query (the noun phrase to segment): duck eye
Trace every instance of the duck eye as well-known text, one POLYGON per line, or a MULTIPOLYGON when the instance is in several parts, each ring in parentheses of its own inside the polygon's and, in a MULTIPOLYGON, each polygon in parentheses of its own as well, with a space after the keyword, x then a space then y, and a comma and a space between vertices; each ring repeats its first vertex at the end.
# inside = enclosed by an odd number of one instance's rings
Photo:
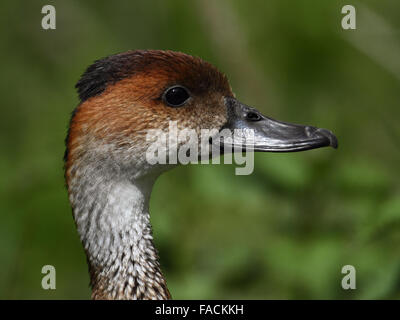
POLYGON ((163 99, 167 105, 174 107, 177 107, 183 105, 190 97, 189 93, 187 89, 181 86, 175 86, 166 90, 163 96, 163 99))

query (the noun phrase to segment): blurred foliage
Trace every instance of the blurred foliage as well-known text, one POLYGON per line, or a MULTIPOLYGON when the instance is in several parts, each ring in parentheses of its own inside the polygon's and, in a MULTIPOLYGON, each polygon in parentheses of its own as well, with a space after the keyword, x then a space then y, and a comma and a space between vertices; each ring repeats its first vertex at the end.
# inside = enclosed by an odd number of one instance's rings
POLYGON ((163 1, 8 1, 1 1, 1 58, 2 62, 0 136, 0 298, 87 299, 89 294, 86 260, 73 221, 63 180, 62 160, 66 130, 70 113, 79 102, 73 86, 85 68, 94 60, 114 53, 139 48, 170 49, 200 56, 216 65, 227 74, 239 99, 275 118, 329 128, 338 135, 339 150, 323 149, 291 154, 256 154, 254 174, 247 176, 235 176, 232 165, 200 165, 182 166, 163 175, 156 183, 151 200, 151 209, 156 244, 160 252, 163 269, 174 298, 341 299, 400 299, 400 184, 399 180, 400 140, 399 78, 392 60, 385 58, 385 54, 395 54, 400 44, 400 5, 398 1, 350 1, 357 7, 357 31, 343 31, 340 25, 342 6, 349 1, 273 0, 240 1, 183 0, 163 1), (41 7, 49 3, 55 5, 57 12, 57 29, 52 31, 41 30, 41 7), (55 265, 57 272, 57 291, 41 290, 41 267, 46 264, 55 265), (344 291, 341 287, 341 267, 347 264, 355 265, 357 272, 357 290, 344 291), (383 21, 390 29, 374 30, 371 18, 363 20, 361 15, 368 10, 383 21))

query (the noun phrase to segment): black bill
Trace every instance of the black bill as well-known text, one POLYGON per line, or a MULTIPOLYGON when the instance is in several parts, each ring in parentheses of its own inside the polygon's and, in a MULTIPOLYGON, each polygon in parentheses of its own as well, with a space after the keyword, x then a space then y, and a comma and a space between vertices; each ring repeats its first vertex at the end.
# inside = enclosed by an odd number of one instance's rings
POLYGON ((246 105, 231 97, 226 97, 225 101, 228 111, 228 121, 224 127, 233 133, 233 140, 225 139, 222 135, 220 138, 220 147, 224 146, 237 147, 243 150, 250 149, 261 152, 294 152, 330 146, 336 149, 338 145, 337 139, 331 131, 314 127, 282 122, 267 117, 263 115, 257 110, 246 105))

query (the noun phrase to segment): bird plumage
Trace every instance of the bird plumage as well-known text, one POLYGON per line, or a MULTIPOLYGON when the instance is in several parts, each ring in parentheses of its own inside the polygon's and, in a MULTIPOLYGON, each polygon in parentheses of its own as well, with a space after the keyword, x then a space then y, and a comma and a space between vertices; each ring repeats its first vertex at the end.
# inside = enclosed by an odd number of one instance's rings
MULTIPOLYGON (((147 135, 152 129, 167 130, 173 121, 179 130, 192 129, 199 137, 201 129, 214 129, 218 132, 224 128, 233 130, 237 127, 255 129, 258 151, 297 151, 337 144, 336 139, 328 130, 279 122, 264 116, 256 110, 238 102, 235 98, 226 77, 210 64, 198 58, 172 51, 140 50, 114 55, 97 61, 88 68, 76 85, 81 100, 72 115, 66 140, 65 165, 65 177, 70 201, 76 226, 87 256, 91 280, 92 299, 167 299, 171 297, 160 267, 157 251, 154 246, 149 211, 149 199, 154 182, 160 174, 174 166, 170 164, 152 163, 145 155, 151 144, 147 135), (177 85, 188 97, 182 106, 174 106, 166 100, 166 91, 177 85)), ((182 141, 173 140, 168 143, 169 152, 174 147, 181 145, 182 141)))

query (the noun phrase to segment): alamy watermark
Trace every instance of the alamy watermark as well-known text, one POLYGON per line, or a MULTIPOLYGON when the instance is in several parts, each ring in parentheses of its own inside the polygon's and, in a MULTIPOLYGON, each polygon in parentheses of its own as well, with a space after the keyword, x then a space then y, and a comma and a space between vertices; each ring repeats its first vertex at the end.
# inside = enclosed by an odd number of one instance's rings
POLYGON ((56 10, 54 6, 52 5, 44 5, 42 8, 41 13, 45 15, 42 17, 41 24, 42 28, 45 30, 51 29, 52 30, 56 29, 56 10))
POLYGON ((146 141, 151 143, 146 152, 146 160, 150 165, 161 164, 211 164, 221 164, 220 155, 223 154, 224 164, 231 164, 233 163, 244 166, 235 168, 235 175, 248 175, 252 173, 254 169, 254 131, 251 129, 236 129, 232 131, 228 129, 201 129, 199 133, 194 129, 185 128, 179 129, 176 121, 170 121, 167 132, 160 129, 152 129, 147 131, 146 141))
POLYGON ((56 270, 54 266, 50 265, 44 265, 42 268, 41 273, 46 275, 42 277, 41 285, 44 290, 50 290, 48 289, 55 290, 56 288, 56 270))
POLYGON ((356 289, 356 270, 354 266, 350 265, 346 265, 342 267, 341 273, 346 275, 342 278, 341 285, 344 290, 355 289, 356 289))
POLYGON ((348 29, 355 30, 356 28, 356 10, 354 6, 350 5, 346 5, 342 7, 341 13, 346 15, 342 18, 341 24, 343 29, 346 30, 350 30, 348 29))

